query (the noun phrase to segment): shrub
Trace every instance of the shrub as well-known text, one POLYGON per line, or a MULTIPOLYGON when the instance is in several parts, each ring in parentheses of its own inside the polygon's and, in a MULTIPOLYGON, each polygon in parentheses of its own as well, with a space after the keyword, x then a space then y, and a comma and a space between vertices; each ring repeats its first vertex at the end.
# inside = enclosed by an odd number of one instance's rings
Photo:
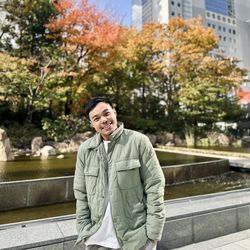
POLYGON ((68 140, 74 135, 79 132, 86 130, 87 126, 88 126, 86 121, 84 119, 80 118, 75 118, 71 115, 63 115, 54 120, 46 118, 42 119, 42 126, 43 130, 47 133, 48 137, 56 141, 63 141, 68 140))
POLYGON ((14 124, 11 124, 6 128, 5 129, 7 133, 7 135, 10 139, 11 141, 12 147, 17 148, 31 148, 31 143, 33 138, 37 136, 40 136, 45 137, 45 132, 40 129, 39 129, 32 124, 29 124, 21 125, 17 123, 12 123, 14 124))

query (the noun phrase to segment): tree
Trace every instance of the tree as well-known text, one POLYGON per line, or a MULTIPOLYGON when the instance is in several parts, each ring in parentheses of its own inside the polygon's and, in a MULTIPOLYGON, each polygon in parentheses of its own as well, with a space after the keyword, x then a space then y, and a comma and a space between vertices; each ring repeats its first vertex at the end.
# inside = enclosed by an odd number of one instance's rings
POLYGON ((166 109, 169 119, 182 121, 187 142, 195 145, 196 131, 199 123, 210 125, 214 122, 223 119, 229 111, 228 108, 230 102, 232 109, 236 104, 235 100, 229 100, 228 96, 233 89, 237 88, 243 79, 244 71, 238 68, 236 60, 217 55, 210 56, 213 49, 217 48, 218 39, 213 30, 203 26, 201 18, 197 18, 192 20, 185 20, 181 18, 176 18, 171 20, 168 24, 163 24, 156 26, 152 23, 145 26, 147 36, 150 39, 145 39, 142 33, 144 47, 150 45, 146 52, 148 60, 147 65, 148 72, 153 72, 151 78, 158 88, 166 104, 166 109))
POLYGON ((43 48, 51 46, 52 40, 48 38, 48 29, 44 25, 49 22, 49 18, 57 15, 57 12, 50 0, 21 0, 23 1, 15 0, 7 0, 3 5, 3 10, 6 14, 6 21, 2 28, 5 31, 6 37, 3 37, 2 43, 3 45, 2 50, 10 53, 15 56, 22 57, 28 57, 39 56, 41 61, 41 57, 44 52, 43 48))
POLYGON ((24 106, 26 106, 32 94, 30 90, 32 89, 31 85, 37 81, 37 75, 33 73, 31 69, 34 67, 34 61, 25 59, 16 58, 0 52, 0 81, 1 97, 2 101, 7 102, 11 104, 12 109, 24 109, 24 106))
POLYGON ((175 46, 174 57, 170 57, 171 65, 173 61, 177 68, 175 76, 175 80, 178 85, 178 90, 176 96, 179 106, 178 111, 185 125, 185 134, 188 145, 196 145, 196 131, 199 123, 209 126, 215 122, 223 120, 229 111, 235 108, 237 104, 235 97, 229 100, 229 95, 234 89, 238 88, 240 83, 243 81, 244 71, 237 67, 238 61, 218 54, 210 55, 211 50, 217 47, 217 38, 213 30, 202 26, 202 20, 200 18, 186 22, 182 19, 175 19, 169 26, 170 36, 175 38, 179 46, 175 46), (231 108, 228 109, 230 103, 231 108))
POLYGON ((100 95, 104 96, 105 95, 111 99, 115 106, 118 112, 120 117, 123 117, 131 114, 133 107, 131 103, 132 99, 135 94, 133 92, 138 86, 136 79, 133 74, 131 67, 131 63, 127 60, 126 55, 124 48, 127 44, 128 38, 131 34, 131 29, 124 30, 122 35, 121 33, 120 38, 112 47, 112 49, 109 53, 111 60, 106 60, 105 65, 106 69, 101 71, 97 73, 93 79, 87 84, 87 89, 91 95, 95 96, 100 95))
MULTIPOLYGON (((114 46, 119 40, 124 28, 119 25, 105 12, 98 11, 95 5, 91 4, 86 0, 77 1, 65 0, 60 0, 58 1, 54 1, 54 5, 59 13, 58 18, 52 18, 50 22, 46 27, 56 34, 55 39, 59 39, 63 42, 61 48, 64 52, 66 58, 70 57, 71 66, 70 64, 64 65, 62 75, 63 73, 67 79, 70 74, 72 76, 71 80, 74 87, 75 94, 73 99, 76 103, 80 98, 81 95, 85 95, 87 82, 92 81, 95 74, 109 70, 108 66, 110 61, 114 60, 112 51, 114 46)), ((73 101, 70 96, 69 102, 73 101)))
POLYGON ((195 74, 188 78, 186 74, 182 72, 178 77, 181 83, 181 88, 179 94, 179 98, 181 105, 179 112, 182 117, 185 124, 185 130, 187 143, 189 139, 191 145, 196 144, 196 128, 198 127, 198 123, 205 124, 208 128, 215 122, 224 120, 232 110, 239 110, 239 107, 236 96, 230 96, 230 93, 238 88, 243 79, 244 71, 239 69, 237 66, 237 60, 223 57, 218 58, 204 57, 196 69, 195 74))
MULTIPOLYGON (((9 56, 10 61, 6 64, 7 68, 4 69, 2 78, 8 78, 3 83, 8 90, 7 83, 11 86, 9 91, 13 91, 8 96, 20 101, 19 107, 22 107, 22 111, 26 114, 25 120, 28 124, 32 122, 33 114, 36 108, 47 107, 47 101, 41 98, 43 95, 47 100, 48 96, 48 90, 45 83, 48 76, 52 71, 52 64, 53 56, 57 53, 56 48, 58 45, 57 41, 53 41, 48 37, 49 31, 44 25, 49 22, 49 17, 55 16, 57 13, 50 0, 33 1, 29 0, 18 1, 16 0, 5 1, 3 8, 6 14, 6 22, 1 29, 5 32, 1 40, 1 49, 3 52, 13 56, 14 57, 9 56), (27 63, 28 67, 21 73, 22 66, 18 69, 13 66, 18 62, 27 63), (22 81, 18 81, 18 76, 19 72, 23 76, 27 77, 21 77, 22 81), (19 89, 20 92, 12 90, 14 88, 19 89), (8 72, 11 72, 12 76, 9 78, 8 72)), ((8 57, 7 55, 2 54, 1 58, 8 57)))
POLYGON ((155 73, 152 69, 152 63, 156 55, 157 55, 153 48, 156 39, 155 32, 159 28, 159 24, 153 23, 143 26, 141 31, 137 32, 132 29, 128 30, 125 41, 123 43, 120 48, 119 53, 121 56, 121 60, 119 65, 125 65, 128 72, 129 77, 127 84, 128 87, 133 88, 134 95, 133 96, 133 107, 134 109, 132 113, 133 117, 137 116, 139 118, 144 119, 144 121, 151 119, 159 120, 164 114, 163 110, 160 105, 161 97, 155 86, 157 86, 159 79, 155 74, 155 73), (154 105, 158 105, 158 109, 152 112, 152 108, 154 105))

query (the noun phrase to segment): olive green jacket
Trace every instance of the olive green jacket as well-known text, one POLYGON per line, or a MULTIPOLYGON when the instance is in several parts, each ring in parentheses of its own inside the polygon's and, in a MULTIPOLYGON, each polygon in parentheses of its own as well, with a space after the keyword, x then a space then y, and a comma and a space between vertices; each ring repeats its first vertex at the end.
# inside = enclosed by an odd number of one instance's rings
POLYGON ((108 190, 109 201, 110 201, 113 224, 120 247, 124 250, 137 250, 144 246, 148 239, 160 241, 165 221, 164 197, 165 179, 154 150, 148 138, 144 135, 138 132, 126 129, 121 124, 111 135, 107 158, 105 155, 104 146, 100 134, 97 134, 83 143, 79 148, 77 158, 74 182, 74 193, 77 201, 76 210, 78 238, 77 242, 84 241, 98 230, 103 220, 105 209, 105 190, 108 190), (108 189, 105 188, 105 166, 108 166, 108 189))

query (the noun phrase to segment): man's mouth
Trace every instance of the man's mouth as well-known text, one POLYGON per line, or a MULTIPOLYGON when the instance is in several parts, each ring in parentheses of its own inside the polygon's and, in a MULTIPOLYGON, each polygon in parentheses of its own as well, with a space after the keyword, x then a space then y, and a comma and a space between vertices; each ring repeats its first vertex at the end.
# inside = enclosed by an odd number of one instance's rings
POLYGON ((112 124, 110 121, 109 123, 105 124, 102 129, 108 130, 108 128, 109 130, 112 124))

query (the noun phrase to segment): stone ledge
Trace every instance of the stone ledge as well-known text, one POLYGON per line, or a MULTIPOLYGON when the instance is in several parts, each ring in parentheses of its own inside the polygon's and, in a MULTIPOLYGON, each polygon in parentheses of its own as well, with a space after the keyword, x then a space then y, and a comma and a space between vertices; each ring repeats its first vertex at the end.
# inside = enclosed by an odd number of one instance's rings
POLYGON ((155 149, 157 152, 157 150, 161 150, 169 152, 173 152, 187 154, 192 154, 204 156, 213 157, 217 156, 221 158, 233 158, 231 157, 238 158, 250 158, 250 153, 233 152, 225 151, 221 151, 209 149, 188 148, 186 147, 175 147, 158 145, 155 149))
POLYGON ((230 248, 230 244, 232 244, 235 242, 240 242, 250 238, 250 229, 247 230, 231 234, 224 236, 219 237, 214 239, 208 240, 204 242, 197 243, 175 249, 182 250, 210 250, 212 249, 221 247, 229 245, 228 246, 229 248, 227 249, 232 249, 234 248, 230 248))
POLYGON ((58 223, 45 223, 47 224, 36 225, 32 227, 16 228, 9 229, 0 231, 0 249, 10 249, 14 250, 19 249, 25 249, 49 245, 54 245, 60 243, 64 241, 64 236, 57 224, 58 223))

